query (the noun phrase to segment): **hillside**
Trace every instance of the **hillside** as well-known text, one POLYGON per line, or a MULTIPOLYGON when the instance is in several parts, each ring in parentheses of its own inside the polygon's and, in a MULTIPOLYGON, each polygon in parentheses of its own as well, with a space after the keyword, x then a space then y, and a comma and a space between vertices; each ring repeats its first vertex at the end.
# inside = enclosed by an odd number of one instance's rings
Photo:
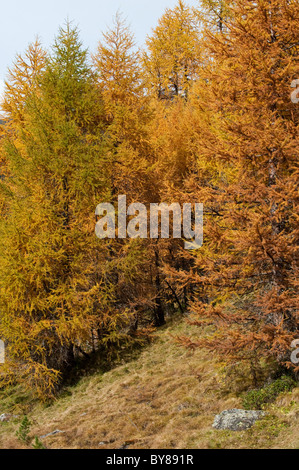
POLYGON ((25 414, 32 423, 29 435, 41 437, 56 430, 63 431, 41 439, 46 448, 104 448, 109 449, 128 448, 132 449, 191 448, 299 448, 299 387, 280 395, 273 404, 266 406, 267 417, 256 423, 251 429, 239 432, 214 430, 212 426, 214 416, 225 409, 242 407, 242 390, 249 386, 245 378, 232 371, 228 377, 225 363, 201 350, 191 353, 173 343, 172 335, 187 333, 192 334, 195 330, 183 320, 176 319, 157 331, 152 343, 134 354, 132 358, 106 372, 94 371, 83 377, 74 385, 66 387, 55 402, 47 406, 39 404, 15 387, 0 393, 0 413, 11 413, 18 416, 10 421, 0 423, 0 448, 29 448, 33 443, 26 445, 16 438, 16 433, 25 414))

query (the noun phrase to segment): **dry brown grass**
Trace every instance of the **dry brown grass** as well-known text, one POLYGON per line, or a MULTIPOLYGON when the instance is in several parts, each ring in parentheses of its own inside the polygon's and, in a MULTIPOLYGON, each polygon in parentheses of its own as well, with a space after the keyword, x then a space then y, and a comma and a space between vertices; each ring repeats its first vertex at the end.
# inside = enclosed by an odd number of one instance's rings
MULTIPOLYGON (((227 448, 299 448, 299 408, 298 403, 299 389, 281 396, 275 404, 269 408, 269 414, 267 418, 259 422, 249 430, 240 432, 217 431, 212 428, 214 416, 226 408, 241 407, 241 400, 234 391, 224 388, 220 360, 199 349, 193 354, 175 345, 171 339, 170 334, 181 334, 195 330, 183 321, 178 324, 171 325, 156 333, 156 340, 142 351, 138 357, 103 374, 97 373, 90 377, 85 377, 75 386, 71 387, 53 404, 47 407, 18 399, 16 404, 12 398, 2 396, 1 412, 8 410, 21 413, 30 406, 29 418, 33 423, 30 435, 42 436, 57 429, 65 432, 43 439, 43 443, 48 448, 97 448, 116 449, 126 444, 132 449, 227 448)), ((27 447, 17 440, 15 433, 20 424, 21 417, 8 423, 0 423, 0 448, 16 448, 27 447)))

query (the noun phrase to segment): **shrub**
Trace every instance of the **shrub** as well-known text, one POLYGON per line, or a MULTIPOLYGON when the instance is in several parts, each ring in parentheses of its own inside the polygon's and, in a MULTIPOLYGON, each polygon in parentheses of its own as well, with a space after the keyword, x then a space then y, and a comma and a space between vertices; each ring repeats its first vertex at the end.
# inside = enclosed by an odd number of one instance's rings
POLYGON ((32 445, 33 448, 36 449, 44 449, 46 448, 39 438, 37 437, 39 436, 35 436, 34 443, 32 445))
POLYGON ((283 392, 289 391, 297 384, 291 377, 287 376, 283 376, 278 379, 274 381, 270 384, 260 389, 248 391, 243 398, 243 405, 245 409, 262 409, 265 404, 269 403, 274 401, 279 394, 283 392))
POLYGON ((29 419, 25 416, 22 421, 18 430, 16 433, 17 438, 21 441, 27 443, 30 441, 29 432, 30 432, 30 428, 32 424, 29 419))

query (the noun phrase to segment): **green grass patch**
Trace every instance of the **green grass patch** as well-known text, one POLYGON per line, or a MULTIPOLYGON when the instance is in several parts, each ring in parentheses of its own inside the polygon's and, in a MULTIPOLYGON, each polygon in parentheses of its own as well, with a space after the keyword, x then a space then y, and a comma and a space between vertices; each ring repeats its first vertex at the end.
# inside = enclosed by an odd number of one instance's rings
POLYGON ((244 395, 242 399, 242 404, 246 410, 257 409, 263 409, 265 405, 274 401, 281 393, 285 392, 290 391, 296 386, 296 382, 289 376, 284 375, 276 380, 260 389, 255 390, 251 390, 244 395))

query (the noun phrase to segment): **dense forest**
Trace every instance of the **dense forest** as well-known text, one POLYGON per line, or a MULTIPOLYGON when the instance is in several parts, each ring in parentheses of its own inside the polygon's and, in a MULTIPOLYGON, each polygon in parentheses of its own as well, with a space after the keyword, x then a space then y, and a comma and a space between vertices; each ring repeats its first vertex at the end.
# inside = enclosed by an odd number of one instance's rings
POLYGON ((60 28, 54 43, 48 52, 37 38, 9 69, 2 108, 5 118, 0 128, 0 337, 5 343, 5 362, 0 369, 0 388, 19 383, 44 400, 54 396, 80 359, 88 362, 95 355, 112 358, 131 344, 143 345, 167 319, 180 313, 201 331, 200 336, 177 335, 177 347, 203 348, 225 356, 227 362, 247 366, 255 384, 261 367, 268 363, 297 377, 299 364, 291 360, 292 344, 299 337, 298 288, 299 233, 298 216, 298 138, 299 106, 295 88, 299 77, 299 4, 297 0, 202 0, 196 9, 179 0, 173 9, 167 9, 141 49, 136 48, 133 34, 122 14, 117 14, 110 29, 100 37, 97 50, 90 54, 82 45, 78 28, 69 22, 60 28), (95 209, 101 203, 117 204, 119 195, 126 195, 127 203, 203 204, 203 245, 197 249, 185 250, 184 238, 119 237, 100 239, 95 235, 95 209))

